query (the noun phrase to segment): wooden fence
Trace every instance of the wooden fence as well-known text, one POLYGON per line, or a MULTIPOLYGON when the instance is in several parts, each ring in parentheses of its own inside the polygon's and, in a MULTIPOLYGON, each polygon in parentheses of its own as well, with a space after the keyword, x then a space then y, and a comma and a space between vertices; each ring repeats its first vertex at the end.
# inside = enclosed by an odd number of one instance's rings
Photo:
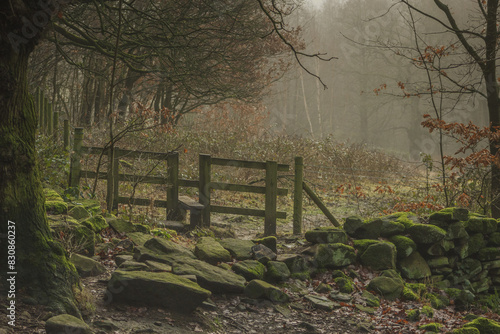
MULTIPOLYGON (((83 146, 83 128, 75 128, 73 153, 71 159, 69 182, 69 187, 79 187, 80 177, 104 179, 113 183, 113 209, 118 209, 118 203, 129 203, 135 205, 152 206, 166 208, 167 219, 178 219, 183 217, 183 211, 180 206, 179 191, 180 187, 198 188, 199 202, 202 206, 200 225, 204 227, 210 227, 210 213, 234 214, 263 217, 265 222, 264 232, 265 236, 276 235, 276 219, 286 219, 286 212, 277 211, 277 196, 287 196, 288 189, 278 188, 278 173, 289 171, 290 166, 272 161, 263 162, 216 158, 203 154, 199 154, 199 180, 190 180, 179 178, 179 156, 178 152, 163 153, 134 151, 114 148, 113 178, 111 180, 107 172, 82 171, 80 161, 84 154, 106 154, 108 150, 98 147, 89 147, 83 146), (245 185, 211 181, 212 166, 222 166, 238 168, 245 168, 265 170, 265 186, 245 185), (211 202, 211 190, 221 190, 265 194, 265 206, 264 210, 214 205, 211 202), (133 158, 144 158, 167 161, 167 177, 155 176, 142 176, 120 173, 119 159, 124 157, 133 158), (152 202, 148 199, 119 197, 119 182, 132 182, 167 185, 166 200, 156 200, 152 202)), ((334 225, 340 225, 319 198, 303 180, 303 162, 301 157, 295 158, 293 233, 298 234, 302 233, 302 190, 304 190, 325 214, 334 225)))

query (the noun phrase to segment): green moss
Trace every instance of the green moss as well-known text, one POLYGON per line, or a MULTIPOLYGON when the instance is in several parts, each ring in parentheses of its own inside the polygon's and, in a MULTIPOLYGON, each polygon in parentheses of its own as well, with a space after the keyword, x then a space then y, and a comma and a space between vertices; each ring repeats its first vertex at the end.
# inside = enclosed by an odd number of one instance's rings
POLYGON ((405 213, 399 217, 397 217, 399 218, 395 221, 401 223, 405 228, 405 230, 409 228, 414 225, 415 225, 415 222, 408 217, 414 216, 416 216, 410 213, 407 214, 405 213))
POLYGON ((467 327, 469 328, 460 328, 456 329, 451 332, 453 334, 481 334, 479 330, 477 328, 471 327, 467 327))
POLYGON ((407 231, 411 239, 415 241, 418 244, 431 244, 439 242, 445 238, 446 233, 443 229, 433 225, 427 224, 415 224, 414 226, 410 227, 407 231))
POLYGON ((354 287, 353 283, 350 279, 342 277, 337 277, 339 278, 335 278, 334 281, 336 285, 340 292, 345 293, 350 293, 354 292, 354 287))
POLYGON ((150 234, 151 230, 150 226, 145 224, 134 224, 135 228, 135 231, 147 234, 150 234))
POLYGON ((377 307, 377 309, 380 305, 380 299, 368 291, 367 290, 363 290, 362 297, 365 301, 368 306, 373 307, 377 307))
POLYGON ((414 292, 419 295, 421 296, 425 293, 427 292, 427 287, 425 284, 421 283, 406 283, 406 287, 410 288, 414 292))
POLYGON ((389 237, 389 241, 395 245, 397 250, 397 257, 398 259, 402 259, 407 257, 411 255, 417 248, 416 243, 411 239, 407 237, 399 235, 389 237))
POLYGON ((419 321, 420 319, 420 310, 418 309, 414 309, 412 310, 407 310, 406 313, 407 319, 410 321, 419 321))
POLYGON ((366 239, 361 239, 359 240, 355 240, 353 241, 353 245, 356 250, 358 250, 358 254, 362 254, 369 246, 380 242, 378 240, 366 239))
POLYGON ((441 327, 442 327, 442 324, 436 323, 430 323, 423 325, 418 328, 427 332, 439 332, 441 327))
POLYGON ((264 276, 266 268, 263 264, 258 261, 254 260, 243 260, 245 261, 238 262, 232 266, 232 270, 236 273, 244 277, 248 281, 255 279, 262 279, 264 276))
POLYGON ((477 255, 477 258, 481 261, 491 261, 495 260, 500 257, 500 249, 496 247, 487 247, 489 248, 484 248, 480 249, 477 255))
POLYGON ((99 215, 92 217, 82 222, 82 224, 88 228, 96 233, 98 233, 109 226, 106 221, 104 217, 100 215, 99 215))
POLYGON ((479 233, 490 234, 497 231, 497 226, 498 224, 496 220, 492 218, 486 218, 470 217, 466 224, 466 228, 467 232, 472 233, 479 233))
POLYGON ((66 202, 60 201, 54 201, 50 200, 45 202, 45 209, 47 213, 56 215, 66 213, 68 209, 68 205, 66 202))
POLYGON ((429 318, 432 318, 434 315, 434 309, 431 307, 427 305, 424 305, 421 309, 420 311, 421 313, 422 314, 429 318))
POLYGON ((491 234, 490 233, 488 240, 488 245, 491 246, 500 246, 500 232, 495 232, 491 234))
POLYGON ((43 191, 45 198, 46 201, 58 201, 62 202, 64 201, 62 197, 54 190, 48 188, 44 188, 43 191))
POLYGON ((450 302, 449 298, 443 295, 438 295, 431 293, 429 293, 425 295, 424 294, 424 298, 429 300, 429 301, 434 309, 442 309, 444 308, 450 304, 450 302))
POLYGON ((403 288, 402 296, 405 300, 410 301, 417 301, 420 299, 418 295, 411 289, 405 286, 404 290, 403 288))
POLYGON ((500 324, 497 322, 486 318, 480 317, 468 323, 463 326, 465 328, 473 327, 479 330, 481 334, 496 334, 500 333, 500 324))

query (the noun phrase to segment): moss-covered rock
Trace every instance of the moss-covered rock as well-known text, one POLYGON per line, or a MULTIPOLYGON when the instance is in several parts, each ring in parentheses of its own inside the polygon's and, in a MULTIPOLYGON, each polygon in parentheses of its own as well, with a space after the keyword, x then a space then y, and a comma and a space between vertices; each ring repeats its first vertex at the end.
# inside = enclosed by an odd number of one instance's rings
POLYGON ((393 221, 388 219, 382 219, 382 223, 380 229, 380 236, 384 237, 388 237, 403 233, 405 230, 405 226, 401 223, 397 221, 393 221))
POLYGON ((482 233, 475 233, 477 234, 472 234, 468 240, 467 241, 467 256, 470 256, 479 252, 479 250, 485 247, 486 246, 486 242, 482 233))
POLYGON ((419 252, 413 252, 411 255, 399 261, 398 264, 399 268, 401 271, 402 276, 409 279, 416 280, 432 276, 430 268, 425 259, 421 256, 419 252))
POLYGON ((195 248, 194 253, 198 259, 202 260, 211 264, 216 264, 219 262, 227 262, 231 261, 231 254, 225 248, 221 246, 219 242, 211 237, 203 237, 198 240, 195 248))
POLYGON ((244 291, 245 295, 250 298, 256 299, 263 298, 268 299, 274 302, 284 303, 289 301, 289 296, 278 288, 264 281, 255 279, 249 282, 244 291))
POLYGON ((459 221, 466 221, 469 217, 469 211, 464 208, 450 207, 441 210, 430 215, 429 218, 430 221, 434 221, 449 222, 449 223, 459 221))
POLYGON ((227 250, 230 252, 232 256, 238 260, 246 260, 252 258, 252 248, 255 244, 249 240, 243 240, 232 238, 227 238, 220 240, 220 244, 227 250))
POLYGON ((320 227, 313 230, 308 231, 304 234, 307 241, 315 244, 319 243, 323 244, 336 243, 347 243, 348 238, 346 232, 340 228, 330 227, 320 227))
POLYGON ((256 239, 253 239, 252 242, 256 244, 261 244, 267 247, 273 251, 275 253, 277 253, 277 238, 274 236, 269 236, 267 237, 260 238, 256 239))
POLYGON ((139 232, 146 234, 150 234, 151 232, 151 227, 149 225, 145 224, 133 224, 135 228, 134 231, 139 232))
POLYGON ((354 285, 351 279, 342 277, 337 277, 339 278, 335 278, 334 281, 337 287, 340 292, 349 294, 353 292, 354 292, 354 285))
POLYGON ((46 201, 59 201, 63 202, 64 201, 60 194, 54 190, 49 188, 44 188, 43 191, 44 196, 46 201))
POLYGON ((95 233, 86 227, 73 220, 68 220, 66 221, 56 221, 50 223, 50 227, 53 234, 56 238, 63 238, 64 241, 71 250, 76 253, 91 257, 95 254, 95 244, 96 238, 95 233))
POLYGON ((335 243, 333 244, 320 244, 317 248, 315 253, 314 260, 316 265, 321 268, 325 267, 330 268, 347 266, 355 262, 356 257, 355 252, 353 247, 340 243, 335 243))
POLYGON ((78 334, 91 334, 93 333, 89 326, 85 322, 80 319, 68 314, 61 314, 48 319, 45 325, 45 330, 47 334, 73 333, 78 334))
POLYGON ((82 255, 78 254, 71 254, 70 259, 69 259, 74 265, 78 272, 81 277, 96 276, 106 272, 106 268, 100 263, 92 259, 82 255))
POLYGON ((108 285, 108 291, 112 297, 111 301, 131 303, 141 305, 149 305, 157 307, 163 307, 177 311, 189 313, 193 311, 197 307, 211 295, 210 291, 202 288, 197 284, 188 279, 166 272, 121 271, 118 270, 113 273, 108 285))
POLYGON ((419 326, 419 329, 428 332, 440 332, 440 328, 442 327, 442 324, 438 323, 430 323, 426 324, 419 326))
POLYGON ((485 218, 471 217, 467 222, 465 227, 467 232, 472 233, 477 233, 490 234, 497 231, 497 224, 498 226, 497 220, 496 220, 492 218, 485 218))
POLYGON ((363 225, 363 221, 360 217, 356 216, 351 216, 347 218, 343 226, 344 229, 349 236, 354 236, 357 230, 363 225))
POLYGON ((256 260, 246 260, 235 263, 232 267, 232 270, 237 274, 242 276, 248 281, 255 279, 263 279, 265 272, 266 268, 263 264, 256 260))
POLYGON ((397 252, 397 257, 398 259, 402 259, 409 256, 415 251, 416 251, 417 247, 416 243, 411 239, 407 237, 401 235, 397 235, 389 238, 389 241, 395 245, 397 252))
POLYGON ((405 286, 402 293, 402 298, 407 301, 417 301, 420 299, 418 295, 411 289, 410 288, 405 286))
POLYGON ((84 220, 91 217, 90 213, 82 206, 75 206, 69 210, 68 215, 72 217, 77 220, 84 220))
POLYGON ((497 322, 493 320, 482 317, 480 317, 464 325, 463 328, 468 328, 472 327, 478 329, 481 334, 496 334, 500 333, 500 323, 497 322))
POLYGON ((273 261, 269 261, 266 265, 267 270, 265 274, 265 280, 271 282, 279 282, 284 281, 289 278, 291 274, 289 269, 287 265, 283 262, 273 261))
POLYGON ((380 305, 380 299, 371 293, 367 290, 363 290, 361 297, 362 297, 365 302, 367 306, 374 307, 378 308, 380 305))
POLYGON ((108 219, 108 223, 111 228, 116 232, 119 233, 123 233, 125 234, 131 232, 136 232, 136 228, 133 223, 130 222, 122 219, 108 219))
POLYGON ((413 322, 421 320, 420 319, 420 310, 418 309, 411 309, 413 310, 408 310, 406 311, 406 315, 408 320, 413 322))
POLYGON ((360 239, 376 239, 380 237, 381 228, 383 223, 384 223, 384 220, 379 218, 375 218, 364 222, 353 234, 353 237, 360 239))
POLYGON ((446 235, 446 231, 436 226, 428 224, 416 224, 407 229, 407 232, 412 240, 413 240, 418 244, 432 244, 437 243, 444 239, 446 235))
POLYGON ((431 306, 425 305, 420 309, 420 313, 428 318, 433 318, 434 316, 434 310, 431 306))
POLYGON ((68 210, 68 206, 66 202, 60 201, 47 200, 45 203, 45 209, 48 214, 58 215, 59 214, 63 214, 67 212, 68 210))
POLYGON ((286 264, 289 269, 291 276, 300 279, 305 279, 309 278, 312 270, 312 264, 308 260, 308 258, 302 255, 298 254, 286 254, 278 256, 278 260, 286 264))
POLYGON ((489 248, 484 248, 480 249, 477 255, 477 258, 481 261, 492 261, 498 259, 500 259, 500 248, 498 247, 487 247, 489 248))
POLYGON ((358 255, 360 255, 364 253, 369 246, 379 243, 379 240, 367 239, 360 239, 356 240, 353 240, 353 245, 354 247, 357 251, 358 255))
POLYGON ((453 334, 481 334, 479 330, 477 328, 473 327, 467 327, 465 328, 459 328, 452 331, 450 332, 453 334))
POLYGON ((396 269, 396 258, 397 252, 396 248, 393 243, 380 241, 367 247, 365 251, 360 255, 360 260, 363 265, 368 266, 375 270, 396 269))
POLYGON ((389 300, 394 300, 400 297, 404 288, 404 283, 399 274, 393 270, 387 270, 382 272, 381 276, 376 277, 369 282, 367 289, 376 293, 389 300))
POLYGON ((489 235, 487 246, 500 246, 500 232, 495 232, 489 235))
POLYGON ((82 221, 82 224, 88 228, 96 233, 98 233, 109 226, 105 218, 101 215, 97 215, 82 221))
POLYGON ((184 256, 193 259, 197 258, 190 250, 172 241, 156 237, 158 238, 153 238, 147 241, 143 246, 147 248, 158 253, 178 255, 184 256))

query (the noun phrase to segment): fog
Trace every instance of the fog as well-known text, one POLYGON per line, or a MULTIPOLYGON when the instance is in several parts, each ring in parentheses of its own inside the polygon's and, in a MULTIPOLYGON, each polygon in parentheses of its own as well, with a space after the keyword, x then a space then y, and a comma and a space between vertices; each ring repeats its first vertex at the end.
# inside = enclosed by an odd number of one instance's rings
MULTIPOLYGON (((328 88, 324 88, 319 80, 308 74, 298 64, 269 90, 265 103, 271 114, 271 121, 276 132, 308 137, 318 139, 330 136, 335 140, 361 143, 381 149, 412 161, 419 161, 422 154, 438 155, 438 135, 422 128, 423 114, 437 116, 448 122, 472 122, 482 126, 488 125, 486 100, 479 95, 461 91, 456 83, 473 86, 479 91, 483 90, 478 69, 468 65, 470 61, 453 34, 446 33, 444 28, 436 22, 415 13, 412 19, 407 7, 390 0, 365 1, 361 0, 333 1, 311 0, 294 13, 292 25, 303 27, 306 53, 323 53, 337 58, 330 61, 322 61, 315 58, 301 57, 306 68, 319 76, 328 88), (419 51, 434 54, 433 63, 434 69, 428 74, 421 64, 415 62, 419 57, 419 51), (434 51, 444 46, 445 53, 434 51)), ((464 27, 474 25, 478 29, 475 13, 472 2, 463 0, 451 3, 451 9, 461 8, 456 13, 458 24, 464 27)), ((430 13, 444 19, 432 1, 423 1, 418 4, 430 13)), ((454 153, 454 139, 447 139, 445 148, 448 154, 454 153)))

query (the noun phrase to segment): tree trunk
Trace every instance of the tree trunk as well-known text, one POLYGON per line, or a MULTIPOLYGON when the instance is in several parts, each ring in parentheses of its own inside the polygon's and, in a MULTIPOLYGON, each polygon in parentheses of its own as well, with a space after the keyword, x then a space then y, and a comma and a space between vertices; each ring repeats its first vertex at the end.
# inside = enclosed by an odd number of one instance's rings
POLYGON ((2 250, 0 275, 15 276, 16 292, 23 291, 37 300, 41 304, 49 305, 55 313, 68 313, 79 316, 79 312, 75 305, 72 288, 78 281, 78 276, 73 265, 67 260, 65 252, 59 243, 54 241, 51 236, 44 207, 44 200, 35 150, 35 136, 37 117, 27 86, 27 74, 28 58, 33 48, 37 38, 22 43, 14 44, 6 37, 12 26, 22 26, 22 20, 13 16, 2 4, 0 8, 0 13, 9 18, 8 24, 4 21, 0 23, 0 95, 0 241, 2 250), (7 235, 12 236, 15 231, 15 265, 6 269, 8 249, 7 235), (18 274, 6 274, 11 271, 18 274), (4 14, 8 11, 9 15, 4 14))

